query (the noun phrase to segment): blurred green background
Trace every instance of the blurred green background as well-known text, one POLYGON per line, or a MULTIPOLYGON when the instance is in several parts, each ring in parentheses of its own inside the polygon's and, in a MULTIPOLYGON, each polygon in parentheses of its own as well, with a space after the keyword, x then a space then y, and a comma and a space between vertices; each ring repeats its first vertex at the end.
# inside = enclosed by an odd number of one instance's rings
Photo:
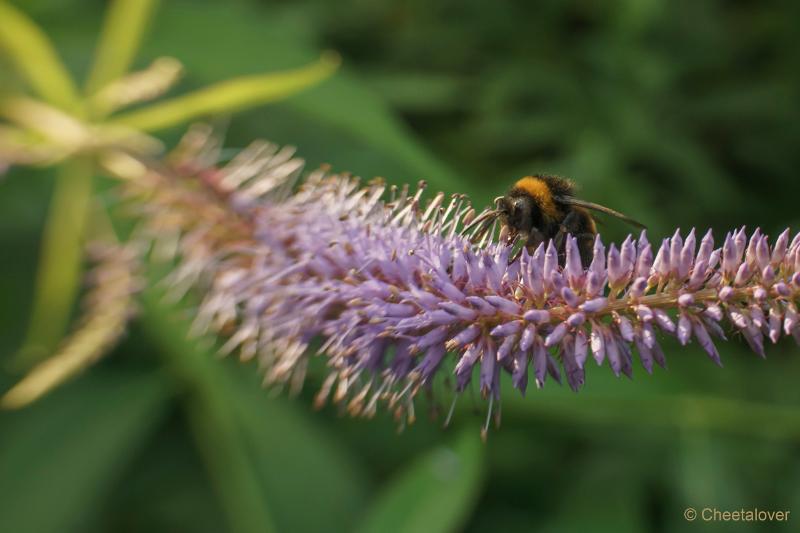
MULTIPOLYGON (((684 508, 800 510, 800 349, 788 340, 769 347, 766 362, 752 355, 737 338, 719 347, 726 368, 718 369, 695 345, 682 350, 665 340, 669 369, 650 376, 638 365, 632 382, 592 366, 579 395, 551 384, 522 398, 506 387, 502 427, 480 443, 483 402, 466 394, 450 429, 428 419, 429 404, 420 400, 417 422, 400 434, 388 413, 369 421, 349 419, 332 406, 315 413, 310 404, 321 373, 313 373, 299 399, 260 388, 257 368, 216 358, 207 342, 186 343, 184 324, 169 317, 144 316, 111 356, 30 408, 0 414, 0 530, 17 532, 116 531, 685 531, 684 508)), ((716 228, 718 239, 736 225, 760 226, 773 237, 786 226, 798 227, 800 91, 799 3, 789 0, 546 2, 306 0, 296 2, 164 0, 133 66, 140 68, 164 54, 178 58, 188 70, 175 94, 237 75, 301 66, 329 48, 341 53, 344 67, 331 79, 283 102, 230 116, 226 144, 242 148, 257 137, 297 146, 312 168, 323 163, 367 177, 379 175, 398 183, 427 179, 433 188, 469 193, 477 203, 489 202, 520 175, 547 171, 574 177, 586 199, 607 204, 647 223, 654 242, 680 228, 716 228)), ((20 374, 9 362, 22 341, 30 312, 39 243, 53 183, 53 170, 12 169, 0 183, 0 353, 4 361, 0 387, 9 388, 20 374)), ((15 3, 43 27, 71 69, 82 77, 89 67, 105 1, 33 0, 15 3)), ((797 516, 784 524, 699 524, 690 526, 707 531, 797 531, 797 516)), ((609 239, 622 239, 627 229, 610 219, 600 230, 609 239)), ((171 146, 184 130, 180 127, 161 136, 171 146)))

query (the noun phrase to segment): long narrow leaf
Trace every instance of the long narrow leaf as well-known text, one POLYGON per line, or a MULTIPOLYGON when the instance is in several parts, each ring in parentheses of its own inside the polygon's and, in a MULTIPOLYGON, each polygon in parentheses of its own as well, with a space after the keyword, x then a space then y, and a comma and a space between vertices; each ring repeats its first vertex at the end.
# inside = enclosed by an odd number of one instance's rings
POLYGON ((125 467, 139 450, 165 413, 169 395, 166 382, 154 374, 106 372, 88 375, 78 382, 59 390, 50 397, 25 410, 0 415, 3 431, 0 443, 0 530, 12 532, 58 533, 85 530, 86 521, 103 506, 104 498, 125 467))
POLYGON ((235 408, 234 413, 252 450, 253 460, 270 504, 277 528, 281 531, 350 531, 366 500, 368 486, 365 469, 353 447, 346 447, 338 442, 340 435, 315 422, 307 404, 283 398, 272 398, 264 389, 254 368, 229 360, 224 363, 214 362, 220 377, 227 378, 227 395, 235 408), (315 513, 300 512, 308 501, 314 501, 315 513))
POLYGON ((163 294, 153 289, 145 291, 143 325, 147 334, 160 348, 173 370, 188 386, 190 390, 186 402, 188 418, 197 444, 228 520, 231 531, 235 533, 267 533, 276 529, 244 436, 232 415, 234 408, 218 375, 219 369, 212 350, 198 342, 189 340, 188 325, 178 320, 172 311, 163 304, 163 294))
POLYGON ((26 342, 20 356, 21 363, 29 364, 52 352, 66 331, 80 281, 81 263, 84 236, 93 186, 93 164, 88 158, 76 158, 60 166, 43 237, 31 319, 26 342))
POLYGON ((192 93, 123 115, 111 122, 147 131, 163 129, 206 115, 217 113, 230 113, 284 98, 315 84, 331 75, 339 65, 338 55, 326 54, 318 62, 294 70, 242 77, 219 83, 192 93))
POLYGON ((134 57, 139 48, 143 34, 149 20, 157 5, 157 0, 114 0, 108 9, 96 50, 94 63, 87 81, 87 91, 90 95, 108 83, 122 76, 127 72, 134 57))
POLYGON ((21 75, 38 95, 52 104, 67 109, 76 108, 78 99, 77 92, 73 81, 44 32, 24 14, 6 2, 0 0, 0 47, 13 63, 21 75))
POLYGON ((376 503, 368 511, 358 531, 362 533, 377 532, 381 533, 426 531, 432 533, 458 531, 471 512, 479 493, 483 477, 483 455, 485 450, 474 428, 467 428, 460 434, 452 447, 437 448, 418 460, 386 487, 377 497, 376 503))
POLYGON ((13 387, 0 398, 0 408, 19 408, 36 400, 91 365, 108 352, 124 333, 127 322, 133 311, 132 295, 137 289, 138 281, 135 270, 136 257, 134 252, 121 246, 97 245, 93 251, 97 263, 91 273, 92 288, 83 299, 85 308, 78 328, 63 342, 56 353, 35 367, 13 387))

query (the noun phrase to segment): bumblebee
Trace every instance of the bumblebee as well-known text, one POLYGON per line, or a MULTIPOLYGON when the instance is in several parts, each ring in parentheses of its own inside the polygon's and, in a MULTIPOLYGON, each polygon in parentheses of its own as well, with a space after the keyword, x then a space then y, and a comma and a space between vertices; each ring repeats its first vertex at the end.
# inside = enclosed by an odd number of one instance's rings
MULTIPOLYGON (((563 262, 565 244, 567 233, 576 238, 582 261, 585 266, 591 261, 594 238, 597 232, 596 223, 591 213, 595 211, 611 215, 639 228, 646 228, 643 224, 610 208, 576 198, 575 193, 576 187, 572 181, 561 177, 545 175, 525 176, 516 182, 506 194, 495 199, 495 209, 487 211, 473 221, 467 229, 473 232, 472 239, 483 239, 498 220, 502 226, 501 234, 510 245, 520 239, 523 246, 532 251, 541 243, 552 239, 563 262)), ((515 261, 522 248, 509 261, 515 261)))

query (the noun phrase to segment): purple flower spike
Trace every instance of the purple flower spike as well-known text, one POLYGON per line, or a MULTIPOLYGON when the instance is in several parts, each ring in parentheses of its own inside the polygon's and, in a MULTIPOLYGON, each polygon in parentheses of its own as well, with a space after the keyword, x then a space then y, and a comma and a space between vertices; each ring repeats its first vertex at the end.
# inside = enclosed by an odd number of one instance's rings
POLYGON ((497 360, 502 363, 512 352, 517 344, 518 339, 517 336, 507 336, 500 345, 497 351, 497 360))
POLYGON ((605 346, 606 356, 610 366, 615 376, 619 377, 623 367, 622 358, 617 340, 612 332, 606 329, 604 342, 605 346))
POLYGON ((586 332, 583 328, 576 332, 575 337, 574 355, 576 364, 578 368, 583 369, 588 353, 588 341, 586 332))
POLYGON ((714 249, 714 240, 712 231, 709 229, 701 241, 700 247, 696 259, 696 264, 702 261, 707 263, 710 262, 710 258, 712 253, 714 249))
POLYGON ((635 336, 634 329, 630 320, 626 317, 618 313, 614 312, 612 315, 614 323, 616 324, 618 330, 621 337, 628 342, 632 342, 635 336))
POLYGON ((417 369, 420 375, 421 379, 424 383, 428 382, 430 379, 438 369, 446 354, 446 351, 443 345, 436 345, 428 351, 417 369))
POLYGON ((684 279, 688 274, 694 262, 694 258, 696 245, 694 227, 690 232, 685 242, 684 243, 677 260, 677 277, 680 279, 684 279))
POLYGON ((709 356, 718 366, 723 366, 718 352, 708 332, 702 322, 696 318, 692 318, 692 328, 696 338, 701 347, 704 349, 709 356))
POLYGON ((535 379, 537 388, 542 388, 547 374, 547 358, 548 356, 547 351, 542 341, 538 340, 534 345, 533 350, 533 358, 532 356, 535 379))
POLYGON ((586 281, 585 292, 587 297, 591 298, 595 297, 603 292, 605 281, 605 277, 601 278, 596 272, 590 270, 587 275, 586 281))
POLYGON ((486 398, 491 394, 500 392, 493 388, 495 380, 495 371, 500 369, 497 364, 494 346, 490 339, 481 357, 480 382, 480 390, 483 397, 486 398))
POLYGON ((473 324, 464 329, 457 335, 447 342, 445 346, 446 346, 448 350, 454 350, 455 348, 465 346, 474 340, 479 336, 481 331, 480 326, 473 324))
POLYGON ((606 269, 606 256, 605 247, 600 238, 599 233, 595 239, 593 246, 593 258, 588 271, 595 274, 598 278, 603 279, 607 278, 606 269))
POLYGON ((604 327, 598 323, 594 323, 591 330, 590 339, 590 345, 592 353, 598 365, 601 365, 605 357, 605 352, 604 327))
POLYGON ((565 267, 564 269, 567 274, 569 284, 573 289, 577 289, 585 275, 584 269, 581 263, 580 253, 577 244, 577 240, 570 235, 567 240, 566 249, 566 256, 565 267))
POLYGON ((621 254, 620 258, 623 271, 623 278, 625 285, 629 282, 636 265, 637 253, 635 244, 630 235, 628 235, 624 241, 621 248, 621 254))
POLYGON ((639 277, 633 282, 629 288, 628 293, 634 298, 638 298, 643 295, 646 291, 648 286, 648 282, 647 278, 643 277, 639 277))
POLYGON ((478 312, 474 310, 460 305, 452 302, 441 302, 438 306, 463 320, 469 321, 473 320, 478 317, 478 312))
POLYGON ((783 261, 788 249, 787 246, 790 233, 789 229, 787 227, 779 236, 773 249, 770 263, 773 267, 777 267, 783 261))
POLYGON ((726 237, 722 250, 722 272, 726 277, 730 278, 734 276, 739 266, 739 262, 737 258, 737 254, 736 245, 733 238, 730 233, 726 237))
POLYGON ((686 313, 682 312, 679 317, 677 332, 678 340, 682 345, 686 345, 689 341, 691 337, 692 332, 692 328, 691 321, 686 313))
POLYGON ((576 308, 580 303, 580 298, 568 287, 564 287, 561 291, 561 296, 564 302, 570 307, 576 308))
POLYGON ((772 287, 776 295, 782 297, 787 297, 791 296, 792 292, 790 288, 783 282, 778 282, 772 287))
POLYGON ((546 337, 545 342, 545 347, 549 348, 559 343, 564 336, 567 330, 567 322, 562 322, 556 326, 550 334, 546 337))
POLYGON ((529 366, 540 388, 548 375, 577 390, 585 382, 584 368, 589 352, 600 366, 607 361, 615 375, 631 375, 635 353, 647 372, 667 364, 658 339, 673 334, 682 346, 694 339, 717 365, 722 361, 712 338, 725 340, 725 331, 733 329, 759 356, 764 353, 765 337, 773 344, 786 335, 800 340, 800 236, 783 231, 773 245, 759 230, 748 240, 743 227, 728 234, 718 249, 710 231, 698 241, 694 230, 662 240, 655 253, 645 234, 606 247, 597 235, 590 264, 583 265, 577 240, 568 235, 561 250, 551 241, 540 243, 535 250, 524 249, 516 260, 511 247, 488 230, 474 243, 475 221, 486 221, 490 211, 476 212, 463 195, 424 197, 422 189, 390 188, 376 180, 365 185, 350 176, 317 171, 300 187, 295 186, 302 164, 287 151, 263 146, 222 168, 196 168, 201 158, 180 161, 164 177, 153 171, 142 179, 123 182, 129 197, 139 198, 153 239, 179 236, 180 263, 170 280, 178 288, 194 284, 205 290, 194 329, 230 333, 225 348, 258 358, 269 382, 301 383, 315 345, 331 373, 322 392, 336 401, 352 400, 350 412, 371 416, 375 405, 390 404, 398 413, 411 415, 416 393, 438 381, 453 383, 460 393, 474 380, 486 400, 500 399, 501 373, 508 373, 516 390, 526 391, 529 366))
POLYGON ((764 285, 768 286, 774 283, 775 277, 775 272, 772 266, 767 266, 763 268, 761 275, 761 280, 764 285))
POLYGON ((504 337, 515 334, 519 332, 522 326, 522 321, 513 321, 511 322, 507 322, 500 324, 491 330, 490 335, 498 337, 504 337))
POLYGON ((550 321, 551 319, 550 313, 546 310, 538 309, 533 309, 525 312, 524 316, 525 320, 536 323, 545 323, 550 321))
POLYGON ((580 312, 576 312, 571 315, 567 318, 566 322, 570 327, 575 328, 579 327, 585 322, 586 318, 584 313, 580 312))
POLYGON ((650 274, 653 277, 665 277, 669 275, 670 265, 670 252, 669 239, 664 239, 656 254, 650 274))
POLYGON ((757 302, 762 303, 767 299, 768 295, 766 290, 762 287, 755 287, 753 290, 753 297, 757 302))
POLYGON ((519 342, 519 348, 524 351, 526 351, 530 349, 537 338, 536 332, 536 328, 531 325, 524 330, 519 342))
POLYGON ((604 297, 599 298, 595 298, 587 301, 580 305, 581 310, 587 313, 596 313, 602 311, 608 304, 608 300, 604 297))
POLYGON ((719 290, 718 295, 718 299, 722 302, 726 302, 732 298, 735 293, 734 289, 730 286, 726 286, 719 290))
POLYGON ((614 244, 611 244, 608 255, 608 281, 610 286, 618 290, 623 285, 626 272, 620 254, 614 244))
POLYGON ((676 327, 674 323, 670 318, 668 314, 663 309, 659 308, 653 308, 653 316, 660 329, 665 332, 669 333, 673 333, 676 331, 676 327))
POLYGON ((759 269, 762 269, 769 265, 771 260, 771 254, 766 236, 761 237, 763 238, 758 239, 755 250, 756 256, 755 258, 759 269))
POLYGON ((527 389, 528 377, 528 371, 529 357, 527 351, 519 350, 514 355, 512 374, 512 380, 513 386, 517 389, 524 395, 527 389))

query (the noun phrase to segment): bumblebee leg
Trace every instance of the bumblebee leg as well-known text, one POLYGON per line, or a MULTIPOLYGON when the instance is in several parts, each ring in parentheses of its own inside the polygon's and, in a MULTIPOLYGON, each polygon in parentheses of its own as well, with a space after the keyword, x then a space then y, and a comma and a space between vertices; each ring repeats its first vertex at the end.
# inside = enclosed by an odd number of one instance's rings
POLYGON ((595 237, 595 233, 585 232, 574 236, 576 237, 582 263, 585 268, 592 262, 593 256, 593 248, 595 237))
POLYGON ((565 217, 559 226, 558 232, 556 234, 553 239, 554 245, 561 255, 565 242, 566 237, 570 232, 572 230, 576 234, 572 236, 578 238, 577 232, 573 230, 577 227, 581 227, 579 225, 581 221, 581 214, 577 211, 573 210, 565 217))
POLYGON ((522 253, 523 247, 521 247, 515 252, 509 256, 508 263, 509 265, 514 263, 514 262, 518 260, 522 253))
POLYGON ((540 231, 534 228, 530 232, 522 245, 509 259, 509 264, 515 262, 521 255, 523 248, 527 249, 529 253, 533 253, 538 246, 545 240, 544 237, 540 231))
POLYGON ((525 246, 529 251, 529 252, 533 253, 538 246, 546 240, 544 236, 537 228, 533 228, 526 239, 525 246))

